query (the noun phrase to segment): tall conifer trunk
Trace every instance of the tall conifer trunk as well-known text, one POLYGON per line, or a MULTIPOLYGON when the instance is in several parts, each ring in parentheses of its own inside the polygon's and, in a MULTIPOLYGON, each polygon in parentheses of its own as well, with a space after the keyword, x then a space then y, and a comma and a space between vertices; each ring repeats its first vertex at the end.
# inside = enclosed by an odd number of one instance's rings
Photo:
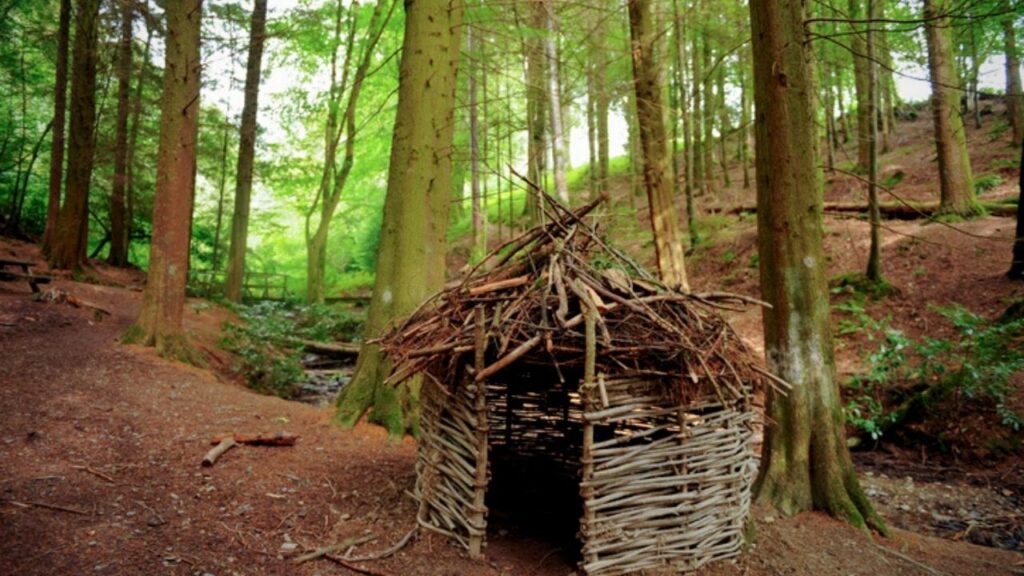
POLYGON ((77 270, 85 263, 88 231, 88 199, 92 176, 95 147, 96 111, 97 42, 100 0, 78 0, 76 4, 76 28, 73 52, 71 98, 66 189, 65 198, 59 213, 49 255, 50 265, 54 268, 77 270))
POLYGON ((58 33, 54 95, 53 134, 51 143, 48 194, 47 214, 43 242, 43 252, 49 254, 57 224, 60 206, 63 174, 65 135, 65 119, 67 104, 67 74, 70 37, 71 0, 61 0, 58 33))
POLYGON ((932 97, 931 102, 934 126, 934 135, 938 158, 940 193, 940 212, 965 216, 981 213, 982 209, 976 200, 971 166, 966 143, 966 133, 959 107, 958 79, 954 65, 951 23, 949 17, 950 0, 924 0, 924 12, 932 97))
POLYGON ((758 239, 762 298, 773 306, 763 310, 766 354, 770 370, 793 385, 787 395, 769 390, 766 409, 769 424, 766 428, 762 462, 756 488, 758 498, 788 514, 817 509, 845 519, 856 525, 884 528, 861 488, 845 442, 843 410, 835 371, 829 313, 827 266, 822 237, 822 181, 818 155, 817 111, 812 58, 804 27, 806 1, 750 0, 754 62, 755 127, 758 239))
POLYGON ((121 31, 117 60, 118 94, 116 125, 114 172, 110 206, 110 250, 107 261, 114 266, 123 266, 128 264, 128 245, 129 227, 127 223, 126 194, 128 163, 129 117, 132 61, 132 40, 133 4, 132 0, 120 0, 121 31))
POLYGON ((1008 13, 1002 18, 1006 84, 1006 108, 1008 121, 1011 127, 1012 145, 1021 146, 1024 141, 1024 90, 1022 86, 1020 67, 1020 60, 1017 48, 1016 30, 1015 28, 1016 14, 1010 10, 1010 1, 1006 0, 1001 7, 1008 13))
POLYGON ((236 302, 241 300, 245 274, 248 230, 253 175, 259 91, 266 24, 267 0, 255 0, 252 14, 243 107, 241 120, 235 194, 225 289, 225 297, 236 302))
POLYGON ((182 324, 188 268, 191 221, 195 180, 200 81, 200 34, 201 0, 179 0, 167 3, 166 14, 167 27, 164 57, 165 63, 160 123, 160 134, 148 276, 139 318, 126 337, 148 346, 155 346, 160 355, 191 359, 191 352, 184 338, 182 324))
MULTIPOLYGON (((424 299, 443 287, 450 188, 456 78, 462 33, 462 2, 458 0, 405 0, 406 20, 400 67, 399 93, 392 145, 376 278, 365 331, 366 342, 381 335, 390 323, 412 312, 424 299)), ((370 419, 385 426, 393 438, 418 429, 418 385, 414 382, 395 387, 384 385, 384 379, 391 373, 391 366, 377 344, 362 345, 351 383, 344 388, 337 401, 337 418, 344 425, 353 425, 371 408, 370 419)))
POLYGON ((661 279, 670 286, 689 291, 685 268, 683 251, 680 239, 678 218, 673 201, 673 187, 669 175, 668 152, 660 81, 661 77, 655 47, 655 37, 649 0, 629 0, 628 6, 639 134, 640 145, 642 149, 644 185, 647 193, 658 268, 661 279))

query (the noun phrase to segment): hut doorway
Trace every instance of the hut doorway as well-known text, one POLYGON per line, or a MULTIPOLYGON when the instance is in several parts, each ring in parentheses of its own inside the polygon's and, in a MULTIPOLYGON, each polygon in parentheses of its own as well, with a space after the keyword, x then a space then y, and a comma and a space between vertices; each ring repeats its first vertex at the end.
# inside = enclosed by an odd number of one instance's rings
POLYGON ((525 365, 487 384, 488 406, 490 480, 487 491, 488 527, 492 535, 506 531, 518 537, 539 540, 561 551, 568 561, 577 562, 580 557, 579 522, 584 510, 579 488, 583 433, 581 400, 578 391, 581 374, 571 370, 560 373, 551 366, 533 366, 525 365))

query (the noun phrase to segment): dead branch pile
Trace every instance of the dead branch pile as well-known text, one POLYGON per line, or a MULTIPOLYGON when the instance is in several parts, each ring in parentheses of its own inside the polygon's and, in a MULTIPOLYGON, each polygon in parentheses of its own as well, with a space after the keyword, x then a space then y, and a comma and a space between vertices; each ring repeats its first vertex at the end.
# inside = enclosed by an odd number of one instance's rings
POLYGON ((601 198, 572 212, 550 199, 546 203, 549 223, 535 228, 495 250, 462 281, 450 286, 422 306, 406 322, 380 342, 396 364, 390 383, 395 384, 417 374, 423 374, 449 394, 459 367, 472 362, 474 346, 474 308, 486 307, 489 326, 485 367, 472 376, 480 383, 515 363, 553 366, 560 372, 581 372, 585 353, 584 317, 589 308, 597 311, 598 348, 597 371, 626 377, 667 380, 678 383, 679 403, 713 394, 725 405, 747 402, 751 386, 767 376, 719 311, 755 301, 739 295, 720 293, 683 293, 667 287, 622 252, 604 242, 585 217, 601 203, 601 198))

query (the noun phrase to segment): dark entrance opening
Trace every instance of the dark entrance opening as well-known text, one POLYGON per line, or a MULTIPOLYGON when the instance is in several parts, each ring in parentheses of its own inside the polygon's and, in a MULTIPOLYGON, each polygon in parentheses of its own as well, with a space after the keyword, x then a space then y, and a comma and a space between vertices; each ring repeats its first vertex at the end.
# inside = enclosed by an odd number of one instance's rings
POLYGON ((576 371, 559 371, 553 366, 520 365, 488 383, 490 481, 487 494, 489 540, 508 533, 513 537, 539 540, 561 551, 560 556, 574 564, 580 557, 579 522, 583 512, 580 490, 580 474, 583 434, 581 401, 577 390, 582 375, 576 371))

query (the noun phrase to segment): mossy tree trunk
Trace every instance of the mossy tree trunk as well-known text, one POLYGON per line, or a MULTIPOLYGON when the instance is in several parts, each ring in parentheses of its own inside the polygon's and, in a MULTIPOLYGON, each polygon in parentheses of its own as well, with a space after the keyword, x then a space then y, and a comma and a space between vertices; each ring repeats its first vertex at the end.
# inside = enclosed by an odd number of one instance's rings
POLYGON ((235 185, 235 193, 225 287, 225 298, 235 302, 241 301, 246 265, 247 240, 253 176, 259 89, 266 24, 267 0, 255 0, 251 21, 243 105, 239 138, 239 149, 235 185))
MULTIPOLYGON (((406 20, 400 68, 399 95, 392 145, 376 278, 365 333, 367 340, 381 335, 392 322, 409 314, 427 298, 443 286, 450 189, 456 79, 461 40, 462 4, 460 0, 405 0, 406 20)), ((393 438, 418 430, 418 384, 414 382, 395 387, 383 384, 392 367, 376 344, 363 344, 352 380, 337 398, 337 419, 344 425, 352 426, 369 410, 369 419, 386 427, 393 438)))
POLYGON ((110 250, 106 261, 115 266, 124 266, 128 264, 128 246, 129 226, 127 222, 126 191, 127 184, 130 96, 131 91, 133 2, 129 0, 120 0, 121 18, 121 34, 118 45, 117 68, 118 83, 114 171, 110 202, 110 250))
POLYGON ((946 15, 950 10, 950 0, 924 0, 924 13, 930 77, 932 92, 931 100, 934 126, 934 135, 938 158, 940 193, 940 212, 968 216, 980 213, 982 210, 976 199, 964 124, 959 108, 960 93, 953 54, 951 21, 946 15))
MULTIPOLYGON (((1012 260, 1011 267, 1007 274, 1010 278, 1017 279, 1024 279, 1024 201, 1019 200, 1017 207, 1017 217, 1015 233, 1015 238, 1012 251, 1013 256, 1012 260)), ((1019 194, 1019 198, 1024 198, 1024 146, 1021 146, 1021 154, 1018 186, 1019 194)))
POLYGON ((639 138, 642 154, 644 183, 647 194, 658 269, 662 280, 668 285, 688 290, 683 251, 679 230, 679 223, 673 199, 673 188, 670 176, 668 152, 661 91, 661 75, 655 48, 655 33, 649 0, 629 0, 628 5, 635 92, 639 138))
POLYGON ((829 314, 826 261, 822 238, 822 182, 818 156, 817 108, 811 54, 804 27, 806 0, 779 3, 775 0, 750 1, 754 63, 756 181, 758 201, 758 239, 762 296, 773 308, 763 310, 766 351, 770 370, 793 385, 787 396, 769 391, 763 458, 756 489, 758 499, 788 514, 819 509, 859 526, 870 524, 882 530, 883 525, 862 491, 845 442, 844 417, 835 372, 829 314))
POLYGON ((126 337, 144 345, 155 346, 161 355, 189 359, 191 354, 184 338, 182 323, 188 268, 191 221, 195 180, 200 84, 200 38, 201 0, 181 0, 167 3, 166 16, 167 25, 156 186, 153 211, 149 271, 139 318, 126 337))
POLYGON ((88 200, 92 177, 95 148, 96 114, 96 84, 98 53, 99 0, 77 0, 75 11, 76 25, 73 52, 69 133, 67 174, 65 199, 60 209, 49 253, 50 266, 54 268, 78 270, 85 261, 88 230, 88 200))
POLYGON ((61 0, 57 44, 54 98, 53 133, 51 145, 48 192, 47 214, 43 242, 43 252, 49 254, 59 215, 62 187, 65 138, 65 120, 67 100, 67 74, 70 37, 71 0, 61 0))

